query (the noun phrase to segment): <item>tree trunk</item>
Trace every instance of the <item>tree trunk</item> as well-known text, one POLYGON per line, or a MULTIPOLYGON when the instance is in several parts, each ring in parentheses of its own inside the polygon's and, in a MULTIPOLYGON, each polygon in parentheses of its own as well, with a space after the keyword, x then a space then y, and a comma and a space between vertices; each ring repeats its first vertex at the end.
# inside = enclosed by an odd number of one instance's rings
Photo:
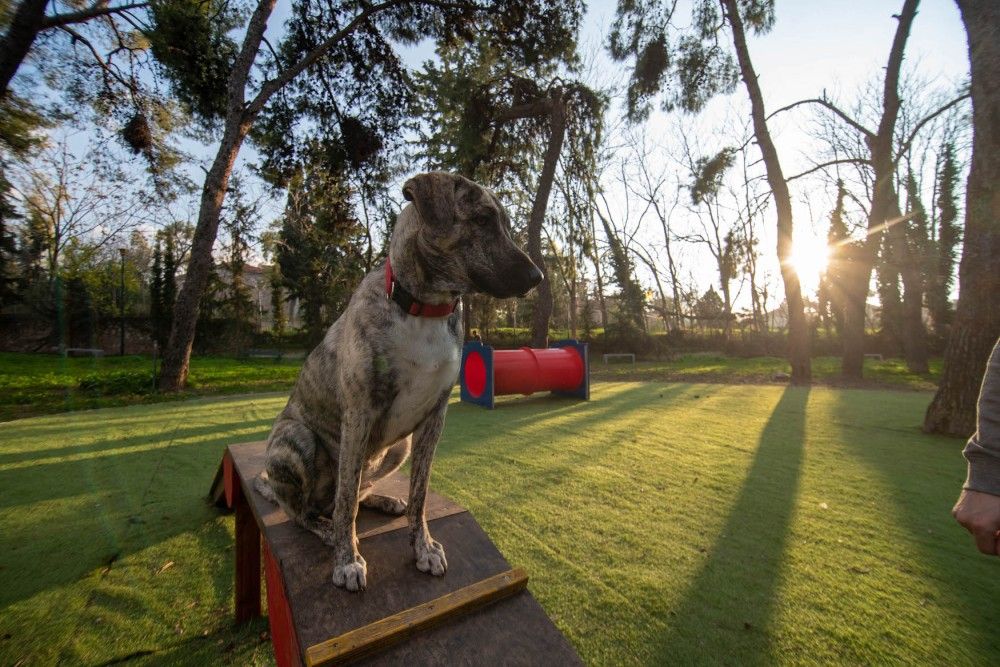
POLYGON ((850 244, 843 246, 843 253, 852 253, 856 261, 844 261, 846 269, 842 286, 843 310, 840 331, 842 343, 841 375, 847 379, 858 380, 863 378, 864 344, 867 315, 867 299, 872 268, 874 261, 869 255, 871 250, 867 241, 856 245, 850 244))
POLYGON ((789 260, 793 249, 793 219, 789 189, 783 174, 778 155, 767 125, 764 103, 758 80, 748 51, 743 23, 739 11, 737 0, 723 0, 726 10, 726 16, 732 29, 734 45, 743 79, 750 99, 754 133, 764 161, 768 182, 775 204, 777 219, 777 250, 785 291, 785 297, 788 310, 788 354, 791 367, 791 383, 797 385, 811 383, 811 364, 809 344, 809 333, 805 317, 799 277, 789 260))
POLYGON ((959 272, 960 296, 951 335, 945 353, 945 365, 939 389, 928 409, 923 430, 966 437, 974 432, 978 391, 992 346, 1000 336, 1000 122, 1000 79, 995 75, 1000 69, 1000 4, 980 0, 958 0, 968 39, 971 69, 971 92, 973 111, 973 153, 966 191, 966 218, 963 251, 959 272))
MULTIPOLYGON (((596 225, 594 219, 594 212, 590 213, 591 232, 590 241, 590 258, 594 266, 595 270, 598 304, 601 317, 601 326, 606 327, 608 317, 606 299, 605 301, 603 275, 601 270, 599 253, 597 248, 596 231, 596 225)), ((595 207, 593 197, 591 193, 590 200, 591 207, 595 207)))
POLYGON ((37 35, 43 27, 48 0, 24 0, 17 8, 6 33, 0 41, 0 100, 6 96, 11 81, 30 50, 37 35))
POLYGON ((178 391, 184 387, 188 375, 190 358, 201 301, 213 266, 212 250, 216 239, 223 202, 235 161, 244 139, 250 128, 250 120, 234 114, 227 121, 220 148, 207 175, 202 194, 198 220, 191 247, 189 260, 183 283, 174 305, 172 326, 167 346, 164 352, 159 387, 161 391, 178 391))
POLYGON ((871 207, 868 218, 868 233, 852 267, 851 293, 846 298, 841 373, 845 378, 859 380, 863 377, 865 314, 869 286, 883 226, 893 218, 891 214, 894 208, 898 212, 898 200, 893 183, 895 164, 893 156, 893 137, 899 110, 898 83, 905 47, 920 0, 906 0, 902 9, 887 63, 883 89, 883 109, 877 131, 865 137, 870 153, 875 182, 871 207))
POLYGON ((543 167, 528 224, 528 253, 533 262, 543 271, 544 278, 537 288, 537 295, 532 320, 531 347, 542 348, 547 347, 548 328, 553 306, 550 278, 546 269, 541 244, 542 228, 555 173, 565 134, 566 121, 565 110, 561 91, 557 90, 553 95, 550 116, 550 135, 544 158, 543 167))
POLYGON ((731 334, 732 312, 732 301, 729 281, 724 277, 721 282, 721 287, 723 295, 724 317, 723 338, 728 343, 731 334))
POLYGON ((681 292, 677 272, 670 245, 669 232, 667 225, 663 223, 665 242, 665 246, 668 262, 672 292, 672 296, 674 303, 674 311, 675 327, 678 329, 684 329, 683 314, 683 310, 681 300, 681 292))
POLYGON ((227 81, 227 108, 223 136, 216 156, 206 176, 201 199, 198 220, 193 239, 184 283, 174 305, 173 320, 169 339, 164 353, 159 386, 162 391, 178 391, 183 388, 187 378, 191 353, 201 300, 211 272, 213 262, 212 249, 216 239, 222 205, 234 163, 254 119, 266 101, 266 96, 260 92, 252 105, 257 110, 251 110, 245 103, 246 83, 267 27, 267 22, 277 0, 259 0, 248 24, 244 40, 227 81))

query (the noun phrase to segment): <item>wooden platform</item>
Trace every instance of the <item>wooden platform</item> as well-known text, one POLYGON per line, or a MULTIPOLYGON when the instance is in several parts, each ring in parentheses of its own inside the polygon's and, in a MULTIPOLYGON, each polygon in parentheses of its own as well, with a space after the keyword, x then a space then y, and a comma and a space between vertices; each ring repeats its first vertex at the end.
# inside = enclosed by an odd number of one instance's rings
MULTIPOLYGON (((260 615, 260 555, 263 548, 272 641, 278 665, 331 664, 338 661, 334 638, 361 636, 392 625, 407 636, 417 614, 443 613, 441 598, 448 600, 444 607, 475 594, 485 601, 484 586, 503 599, 444 621, 409 636, 405 641, 365 655, 366 664, 446 665, 477 664, 534 665, 581 665, 573 648, 554 625, 518 577, 468 511, 443 496, 431 493, 427 505, 427 516, 433 537, 445 546, 449 571, 441 578, 419 572, 414 564, 405 517, 392 517, 361 508, 356 525, 361 553, 367 562, 367 590, 352 594, 332 585, 332 551, 312 534, 292 524, 281 510, 253 491, 252 480, 263 468, 265 442, 228 446, 212 489, 213 501, 236 510, 236 558, 235 612, 237 623, 260 615), (370 626, 393 615, 400 615, 375 627, 370 626)), ((379 486, 380 493, 407 497, 408 477, 396 474, 379 486)))

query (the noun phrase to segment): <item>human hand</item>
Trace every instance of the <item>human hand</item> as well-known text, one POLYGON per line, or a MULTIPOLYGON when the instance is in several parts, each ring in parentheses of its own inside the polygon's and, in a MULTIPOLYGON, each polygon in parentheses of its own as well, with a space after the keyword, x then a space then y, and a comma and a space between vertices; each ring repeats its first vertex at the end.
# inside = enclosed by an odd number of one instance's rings
POLYGON ((971 490, 963 490, 951 513, 955 519, 973 535, 978 549, 983 553, 989 555, 1000 555, 1000 496, 971 490))

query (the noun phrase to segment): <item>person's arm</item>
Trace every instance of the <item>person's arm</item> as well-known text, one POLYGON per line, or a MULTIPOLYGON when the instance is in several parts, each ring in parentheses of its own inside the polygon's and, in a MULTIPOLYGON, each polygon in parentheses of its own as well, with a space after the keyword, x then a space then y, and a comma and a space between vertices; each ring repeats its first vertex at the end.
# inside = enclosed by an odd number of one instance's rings
POLYGON ((968 476, 962 493, 953 511, 955 518, 974 535, 978 549, 985 554, 1000 555, 1000 462, 1000 340, 998 340, 991 355, 983 381, 978 404, 976 432, 969 441, 964 451, 968 464, 968 476))

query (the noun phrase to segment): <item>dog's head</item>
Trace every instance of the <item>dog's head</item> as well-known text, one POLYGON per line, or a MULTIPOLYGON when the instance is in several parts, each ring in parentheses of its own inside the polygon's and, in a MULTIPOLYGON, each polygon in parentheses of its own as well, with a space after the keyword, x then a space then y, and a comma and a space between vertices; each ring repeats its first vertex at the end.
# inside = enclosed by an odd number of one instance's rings
POLYGON ((513 241, 510 234, 510 220, 497 198, 491 191, 461 176, 442 172, 431 172, 414 176, 403 185, 403 196, 414 205, 415 215, 404 210, 396 224, 408 227, 397 231, 415 239, 414 262, 425 281, 429 281, 435 290, 456 293, 481 292, 500 298, 524 295, 543 280, 543 273, 513 241))

